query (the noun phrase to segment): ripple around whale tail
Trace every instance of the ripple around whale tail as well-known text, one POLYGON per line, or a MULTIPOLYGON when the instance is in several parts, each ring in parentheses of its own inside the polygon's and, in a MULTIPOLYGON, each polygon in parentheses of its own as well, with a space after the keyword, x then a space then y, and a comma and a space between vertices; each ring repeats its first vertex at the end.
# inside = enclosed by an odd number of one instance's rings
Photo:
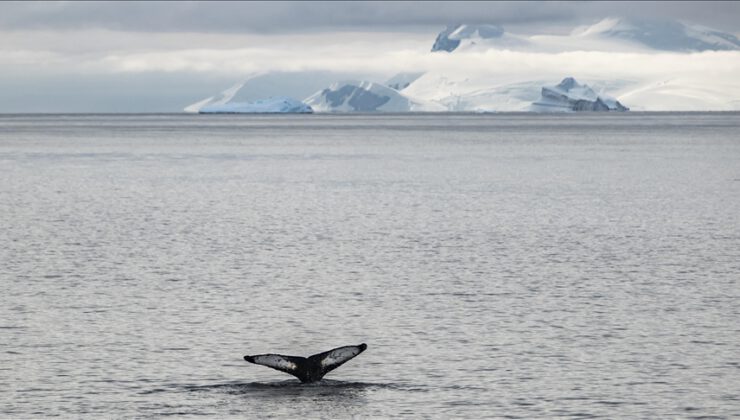
POLYGON ((326 379, 311 383, 304 383, 294 380, 287 380, 275 382, 232 382, 202 385, 178 384, 143 391, 139 394, 149 394, 169 392, 212 392, 230 394, 253 394, 268 393, 277 396, 281 394, 292 394, 304 392, 309 392, 314 389, 322 391, 333 390, 339 393, 347 391, 359 391, 373 389, 403 389, 404 387, 396 384, 359 382, 326 379))

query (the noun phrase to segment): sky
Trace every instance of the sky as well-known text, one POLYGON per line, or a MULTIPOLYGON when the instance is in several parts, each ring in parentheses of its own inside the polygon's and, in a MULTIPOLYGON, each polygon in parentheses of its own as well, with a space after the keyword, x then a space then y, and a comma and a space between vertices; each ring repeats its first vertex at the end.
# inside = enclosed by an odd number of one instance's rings
MULTIPOLYGON (((450 23, 493 23, 512 31, 531 34, 566 34, 579 25, 591 24, 605 17, 614 16, 686 20, 740 36, 740 2, 518 2, 0 2, 0 112, 177 112, 187 105, 214 94, 253 74, 269 71, 326 71, 375 75, 380 78, 430 65, 428 52, 438 32, 450 23)), ((506 57, 514 67, 531 57, 506 57)), ((552 60, 552 57, 537 57, 536 60, 552 60)))

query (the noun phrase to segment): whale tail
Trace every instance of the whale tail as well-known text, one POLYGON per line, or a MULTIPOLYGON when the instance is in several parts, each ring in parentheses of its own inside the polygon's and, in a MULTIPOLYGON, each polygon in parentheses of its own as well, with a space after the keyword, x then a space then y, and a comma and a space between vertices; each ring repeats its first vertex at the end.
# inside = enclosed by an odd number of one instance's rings
POLYGON ((363 352, 368 346, 364 343, 358 345, 344 346, 310 356, 308 358, 296 356, 288 356, 276 354, 247 355, 243 358, 248 362, 269 367, 295 376, 303 382, 314 382, 320 380, 325 375, 363 352))
POLYGON ((307 359, 311 362, 317 363, 321 366, 322 376, 335 369, 363 352, 368 346, 364 343, 354 346, 346 346, 340 347, 321 353, 313 355, 307 359))

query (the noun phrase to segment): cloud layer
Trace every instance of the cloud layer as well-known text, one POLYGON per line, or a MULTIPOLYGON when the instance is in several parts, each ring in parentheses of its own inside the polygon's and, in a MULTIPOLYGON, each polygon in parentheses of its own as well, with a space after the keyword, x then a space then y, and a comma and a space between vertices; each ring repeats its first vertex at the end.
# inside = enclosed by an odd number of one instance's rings
POLYGON ((181 72, 217 74, 237 77, 258 72, 329 70, 343 72, 373 73, 387 75, 408 71, 456 71, 462 68, 471 73, 483 71, 492 74, 529 74, 585 72, 617 77, 631 77, 650 74, 719 73, 738 71, 738 52, 669 53, 652 51, 630 52, 577 51, 553 53, 512 51, 504 49, 465 53, 429 53, 434 34, 370 33, 357 32, 337 34, 329 33, 302 35, 241 35, 237 36, 211 35, 206 37, 191 33, 171 33, 154 37, 149 34, 90 30, 59 33, 38 31, 9 33, 0 40, 0 67, 5 69, 16 68, 30 68, 39 71, 86 73, 120 73, 181 72), (34 49, 34 45, 43 45, 49 48, 34 49))

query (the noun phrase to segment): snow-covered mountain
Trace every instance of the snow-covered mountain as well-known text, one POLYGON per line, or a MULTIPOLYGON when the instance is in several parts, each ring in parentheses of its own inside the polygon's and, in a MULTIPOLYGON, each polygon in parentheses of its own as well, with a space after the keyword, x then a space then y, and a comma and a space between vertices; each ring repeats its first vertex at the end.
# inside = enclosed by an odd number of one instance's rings
POLYGON ((562 112, 585 111, 628 111, 629 109, 613 98, 603 94, 598 96, 592 88, 585 84, 581 84, 571 77, 566 77, 557 85, 543 87, 541 91, 541 98, 532 104, 531 110, 535 112, 562 112))
POLYGON ((196 112, 206 107, 213 109, 237 109, 242 106, 273 97, 307 98, 302 101, 318 112, 507 112, 569 110, 622 110, 622 103, 637 111, 704 110, 740 110, 740 42, 734 35, 688 23, 610 18, 565 34, 512 34, 495 25, 451 25, 437 35, 431 53, 420 41, 415 50, 403 50, 403 54, 381 50, 367 52, 367 60, 393 60, 387 74, 377 66, 372 74, 342 74, 333 70, 315 71, 273 72, 257 75, 214 96, 187 107, 187 111, 196 112), (553 86, 564 75, 572 75, 585 85, 569 78, 553 86), (386 80, 382 84, 359 80, 386 80))
POLYGON ((220 104, 210 104, 199 108, 198 112, 202 114, 221 113, 312 113, 313 109, 304 103, 295 99, 288 97, 273 97, 250 102, 231 102, 220 104))
POLYGON ((561 75, 571 73, 580 80, 586 80, 596 93, 594 98, 580 98, 594 103, 565 106, 602 107, 596 97, 608 108, 615 109, 617 100, 635 110, 663 111, 676 110, 740 110, 740 82, 734 74, 740 74, 740 54, 740 42, 734 35, 696 25, 681 22, 608 18, 586 27, 577 28, 568 34, 514 34, 500 30, 481 37, 473 25, 452 25, 436 37, 434 51, 450 51, 440 58, 441 66, 429 70, 402 91, 411 98, 439 103, 451 111, 543 111, 548 105, 553 109, 555 90, 548 90, 543 99, 542 88, 561 75), (604 90, 615 96, 613 104, 607 101, 604 90), (697 57, 714 65, 699 65, 697 57), (703 51, 717 52, 709 55, 694 56, 703 51), (531 106, 536 101, 542 106, 531 106))
POLYGON ((740 40, 733 35, 698 25, 693 25, 677 21, 624 19, 620 18, 606 18, 595 24, 584 28, 578 28, 573 32, 574 42, 584 38, 608 40, 618 40, 646 46, 653 49, 667 51, 678 51, 682 52, 714 50, 740 50, 740 40))
POLYGON ((329 88, 318 91, 304 101, 317 112, 403 112, 440 111, 444 109, 440 106, 413 100, 400 92, 396 90, 381 84, 367 81, 345 81, 332 84, 329 88))

